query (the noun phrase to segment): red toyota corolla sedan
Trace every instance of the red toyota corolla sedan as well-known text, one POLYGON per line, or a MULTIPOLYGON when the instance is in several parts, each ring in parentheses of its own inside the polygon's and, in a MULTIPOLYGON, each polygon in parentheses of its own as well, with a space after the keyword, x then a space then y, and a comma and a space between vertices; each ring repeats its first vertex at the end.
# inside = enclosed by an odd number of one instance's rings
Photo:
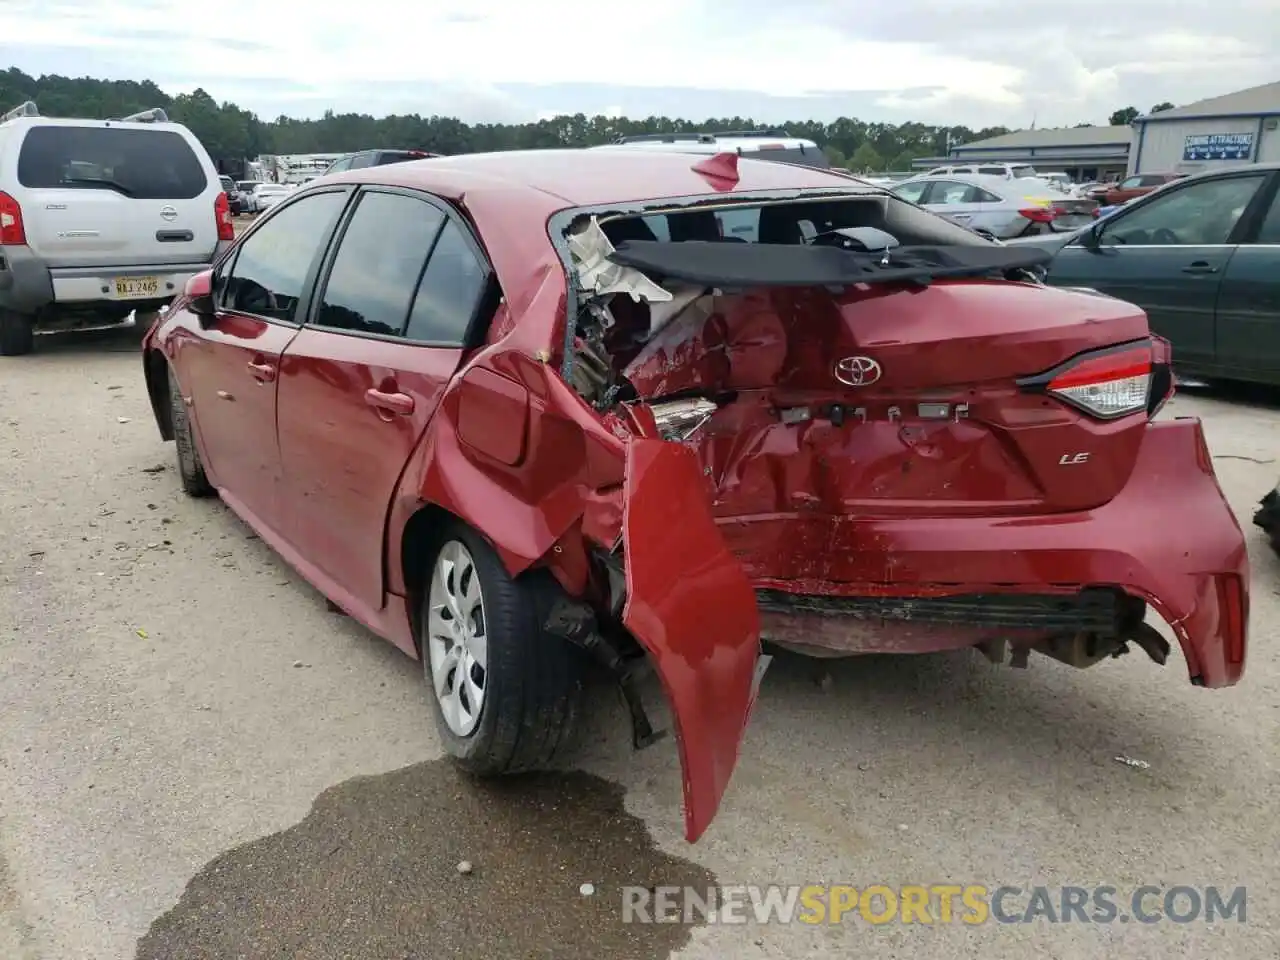
POLYGON ((197 276, 144 340, 145 375, 162 437, 175 440, 182 484, 190 495, 217 494, 336 605, 423 663, 445 749, 470 770, 491 775, 545 766, 565 741, 591 659, 613 672, 631 704, 636 745, 656 739, 633 682, 644 664, 656 669, 671 704, 685 781, 686 834, 692 842, 709 826, 729 781, 769 648, 827 655, 978 648, 994 660, 1022 664, 1031 650, 1083 667, 1138 647, 1162 664, 1170 647, 1145 620, 1148 606, 1172 625, 1194 684, 1233 685, 1244 669, 1249 583, 1244 537, 1219 488, 1198 420, 1154 418, 1172 391, 1168 344, 1150 335, 1141 309, 1095 293, 1045 288, 1034 279, 1040 252, 996 245, 860 181, 782 163, 624 151, 536 151, 430 159, 323 178, 264 214, 211 272, 197 276))

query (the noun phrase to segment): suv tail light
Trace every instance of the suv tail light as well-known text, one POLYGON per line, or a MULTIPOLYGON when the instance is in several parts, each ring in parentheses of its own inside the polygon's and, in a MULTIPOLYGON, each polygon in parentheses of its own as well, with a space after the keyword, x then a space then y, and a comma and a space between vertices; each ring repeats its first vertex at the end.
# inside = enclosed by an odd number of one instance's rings
POLYGON ((214 206, 217 225, 218 241, 224 241, 234 240, 235 235, 228 195, 221 190, 217 195, 214 206))
POLYGON ((0 245, 25 245, 26 241, 24 224, 20 205, 16 199, 4 192, 0 192, 0 245))
POLYGON ((1145 411, 1153 415, 1172 393, 1172 378, 1170 374, 1165 395, 1153 404, 1153 381, 1161 378, 1153 375, 1160 373, 1154 360, 1155 346, 1150 338, 1081 355, 1043 374, 1017 381, 1022 389, 1045 393, 1071 405, 1099 419, 1110 420, 1145 411))

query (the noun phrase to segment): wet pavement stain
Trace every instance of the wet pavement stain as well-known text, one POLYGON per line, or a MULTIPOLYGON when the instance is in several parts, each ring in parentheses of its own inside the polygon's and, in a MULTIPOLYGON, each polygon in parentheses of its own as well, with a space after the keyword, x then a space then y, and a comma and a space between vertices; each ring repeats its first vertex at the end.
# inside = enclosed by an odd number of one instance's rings
POLYGON ((612 960, 663 960, 688 941, 692 930, 685 923, 623 924, 623 886, 689 885, 703 892, 715 886, 715 876, 695 863, 656 850, 643 822, 623 810, 623 788, 582 773, 541 774, 498 781, 474 782, 446 761, 433 761, 379 776, 354 779, 323 792, 300 824, 219 855, 191 880, 177 905, 155 921, 138 945, 136 960, 448 960, 608 957, 612 960), (461 860, 473 864, 470 875, 458 873, 461 860), (594 896, 581 895, 581 884, 594 884, 594 896))

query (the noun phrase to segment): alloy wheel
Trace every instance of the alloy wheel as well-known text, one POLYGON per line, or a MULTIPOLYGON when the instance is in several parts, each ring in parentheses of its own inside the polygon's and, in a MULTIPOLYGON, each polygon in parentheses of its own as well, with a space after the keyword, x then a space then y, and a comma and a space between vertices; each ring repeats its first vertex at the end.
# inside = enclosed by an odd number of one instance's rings
POLYGON ((434 565, 428 595, 428 607, 426 673, 439 702, 443 717, 449 729, 460 738, 471 735, 479 721, 486 693, 487 675, 487 631, 483 595, 474 559, 465 545, 457 540, 449 540, 440 551, 434 565))

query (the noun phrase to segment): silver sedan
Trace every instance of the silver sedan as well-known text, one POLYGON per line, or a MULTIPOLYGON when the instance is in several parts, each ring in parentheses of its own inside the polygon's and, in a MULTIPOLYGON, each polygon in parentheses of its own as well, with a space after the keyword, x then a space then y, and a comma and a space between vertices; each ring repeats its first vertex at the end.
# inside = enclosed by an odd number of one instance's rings
POLYGON ((1072 197, 1053 184, 1034 178, 1010 178, 974 175, 936 175, 913 178, 899 183, 890 188, 896 195, 969 228, 1001 240, 1030 235, 1072 230, 1091 221, 1096 202, 1072 197))

